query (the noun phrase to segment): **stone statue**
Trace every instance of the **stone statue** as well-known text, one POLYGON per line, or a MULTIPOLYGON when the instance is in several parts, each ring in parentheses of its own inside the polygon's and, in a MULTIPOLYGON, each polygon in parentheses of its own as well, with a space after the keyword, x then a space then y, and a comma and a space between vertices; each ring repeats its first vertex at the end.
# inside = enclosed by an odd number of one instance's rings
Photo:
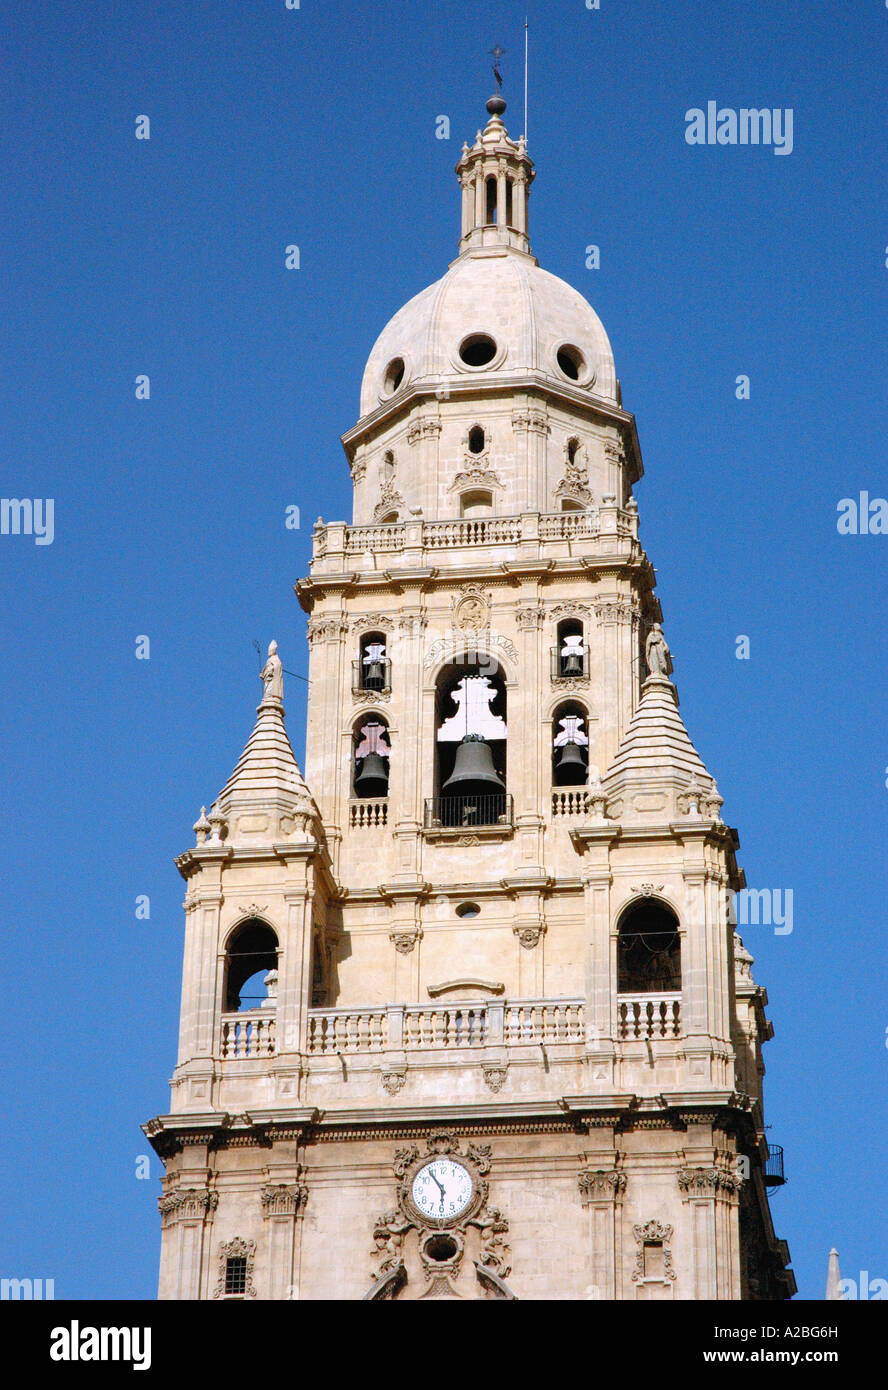
POLYGON ((647 639, 645 653, 649 675, 667 677, 672 673, 672 664, 670 652, 659 623, 652 623, 647 639))
POLYGON ((264 686, 263 702, 267 700, 282 702, 283 694, 283 670, 281 661, 277 654, 277 642, 272 640, 268 649, 268 658, 260 676, 264 686))

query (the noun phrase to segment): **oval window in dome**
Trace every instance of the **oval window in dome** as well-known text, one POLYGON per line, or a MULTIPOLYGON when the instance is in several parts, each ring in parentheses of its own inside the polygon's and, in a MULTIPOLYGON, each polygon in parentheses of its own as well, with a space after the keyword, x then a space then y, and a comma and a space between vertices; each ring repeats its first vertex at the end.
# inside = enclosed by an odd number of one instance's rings
POLYGON ((405 364, 403 358, 397 357, 388 364, 384 376, 384 388, 387 394, 392 394, 397 391, 404 378, 405 370, 405 364))
POLYGON ((578 348, 569 344, 564 344, 557 349, 556 358, 559 367, 563 374, 571 380, 577 381, 585 374, 586 364, 583 355, 578 348))
POLYGON ((459 351, 459 356, 464 363, 471 367, 483 367, 493 360, 497 352, 497 344, 488 334, 472 334, 462 342, 459 351))

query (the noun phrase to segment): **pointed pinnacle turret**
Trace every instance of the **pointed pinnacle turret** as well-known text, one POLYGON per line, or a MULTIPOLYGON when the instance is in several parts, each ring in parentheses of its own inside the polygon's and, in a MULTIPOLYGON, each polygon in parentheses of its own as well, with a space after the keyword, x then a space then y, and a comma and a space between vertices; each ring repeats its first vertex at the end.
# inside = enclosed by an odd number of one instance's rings
POLYGON ((825 1301, 844 1301, 844 1295, 841 1285, 841 1279, 839 1265, 839 1257, 836 1249, 832 1248, 829 1253, 828 1270, 825 1297, 825 1301))
POLYGON ((610 803, 617 799, 623 802, 620 820, 656 817, 661 820, 684 816, 719 820, 721 801, 714 781, 692 743, 679 713, 675 687, 664 674, 654 674, 643 683, 640 702, 603 781, 610 803))
POLYGON ((283 670, 274 640, 269 647, 268 658, 261 674, 263 693, 254 727, 235 768, 216 800, 216 806, 228 825, 227 843, 247 837, 254 842, 259 834, 264 841, 291 839, 296 826, 306 833, 311 823, 319 820, 318 809, 301 773, 286 732, 283 702, 283 670), (264 819, 267 823, 260 832, 259 822, 264 819))
POLYGON ((530 254, 527 217, 528 191, 534 177, 534 165, 527 155, 523 136, 516 142, 509 136, 502 119, 507 104, 498 91, 485 103, 489 118, 483 132, 479 131, 471 148, 465 145, 456 169, 462 190, 462 216, 460 254, 492 246, 503 247, 530 254))

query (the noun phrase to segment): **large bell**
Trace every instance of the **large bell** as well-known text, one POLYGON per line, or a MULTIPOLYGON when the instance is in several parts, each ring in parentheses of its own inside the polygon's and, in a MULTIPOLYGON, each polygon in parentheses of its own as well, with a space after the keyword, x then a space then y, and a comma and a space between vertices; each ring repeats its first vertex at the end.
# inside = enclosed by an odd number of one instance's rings
POLYGON ((505 792, 505 786, 494 767, 490 745, 478 734, 469 734, 462 739, 457 748, 453 772, 442 787, 442 795, 489 795, 505 792))
POLYGON ((586 763, 580 746, 574 742, 566 742, 560 750, 560 755, 555 766, 556 779, 557 785, 574 785, 585 784, 587 771, 586 763))
POLYGON ((385 761, 378 753, 370 752, 363 759, 360 771, 356 775, 354 785, 356 795, 362 797, 381 797, 387 795, 388 785, 388 773, 385 761))

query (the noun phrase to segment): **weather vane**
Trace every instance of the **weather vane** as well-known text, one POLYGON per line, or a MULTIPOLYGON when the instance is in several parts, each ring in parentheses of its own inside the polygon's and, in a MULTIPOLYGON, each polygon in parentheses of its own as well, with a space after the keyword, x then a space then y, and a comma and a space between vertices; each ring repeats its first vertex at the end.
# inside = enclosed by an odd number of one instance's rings
POLYGON ((502 76, 500 70, 500 61, 507 51, 497 44, 489 53, 494 59, 493 71, 498 91, 502 90, 502 76))

